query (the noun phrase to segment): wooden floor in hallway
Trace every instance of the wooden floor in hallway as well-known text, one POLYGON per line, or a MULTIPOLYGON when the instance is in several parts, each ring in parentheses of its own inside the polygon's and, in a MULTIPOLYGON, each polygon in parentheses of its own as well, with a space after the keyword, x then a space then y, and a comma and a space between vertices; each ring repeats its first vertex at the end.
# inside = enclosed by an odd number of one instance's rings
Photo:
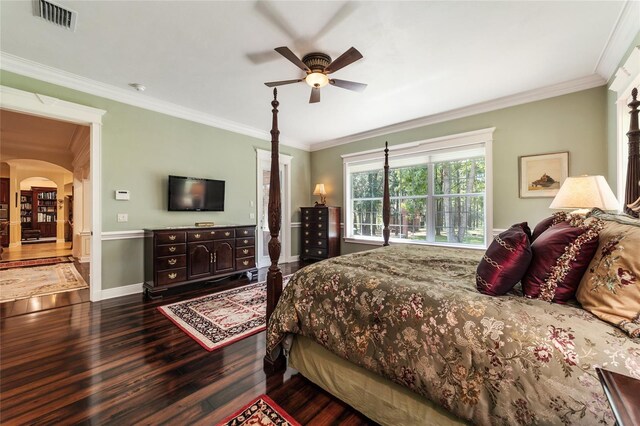
MULTIPOLYGON (((170 294, 160 300, 144 301, 142 295, 132 295, 95 303, 88 302, 7 318, 0 319, 0 340, 2 356, 0 360, 0 400, 2 424, 84 424, 105 425, 156 424, 199 424, 214 425, 264 392, 299 422, 306 425, 363 425, 375 424, 355 410, 325 392, 290 368, 284 375, 266 376, 262 369, 265 346, 265 332, 260 333, 213 352, 206 351, 159 312, 158 306, 247 284, 246 277, 207 285, 192 286, 185 292, 170 294)), ((301 266, 296 263, 283 265, 283 274, 295 272, 301 266)), ((259 271, 258 280, 265 280, 265 268, 259 271)))
POLYGON ((61 256, 70 256, 72 253, 72 243, 70 242, 59 243, 53 242, 34 242, 32 243, 23 243, 19 246, 15 247, 8 247, 3 249, 2 256, 2 261, 8 261, 32 259, 61 256))

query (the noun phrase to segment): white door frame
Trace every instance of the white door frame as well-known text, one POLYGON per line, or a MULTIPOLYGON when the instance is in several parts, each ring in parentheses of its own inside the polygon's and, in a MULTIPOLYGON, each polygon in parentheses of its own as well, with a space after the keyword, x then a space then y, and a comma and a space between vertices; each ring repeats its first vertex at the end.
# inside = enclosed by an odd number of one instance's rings
POLYGON ((101 149, 101 135, 102 117, 107 111, 86 106, 35 93, 28 92, 5 86, 0 86, 0 107, 12 111, 90 126, 90 165, 92 220, 91 226, 90 281, 90 300, 93 302, 101 300, 102 286, 101 281, 102 271, 101 252, 101 149))
MULTIPOLYGON (((288 262, 291 257, 291 243, 290 239, 291 219, 291 162, 293 157, 285 154, 279 154, 279 164, 283 171, 284 182, 280 182, 283 189, 281 196, 283 202, 281 207, 282 221, 280 236, 282 251, 281 249, 280 261, 288 262)), ((271 151, 260 149, 256 149, 256 171, 257 215, 257 245, 256 256, 258 268, 270 265, 269 264, 260 262, 262 245, 262 232, 260 228, 260 222, 264 214, 263 209, 262 190, 261 192, 262 182, 261 165, 262 161, 271 161, 271 151)))

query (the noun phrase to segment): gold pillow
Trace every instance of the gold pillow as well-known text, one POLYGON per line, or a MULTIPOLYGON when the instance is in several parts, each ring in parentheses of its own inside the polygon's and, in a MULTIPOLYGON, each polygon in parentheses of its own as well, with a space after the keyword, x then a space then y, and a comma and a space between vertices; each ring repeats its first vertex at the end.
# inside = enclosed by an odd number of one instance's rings
POLYGON ((601 211, 595 210, 591 215, 604 220, 604 226, 599 235, 599 246, 586 272, 582 278, 576 294, 577 300, 581 303, 583 308, 603 320, 619 327, 632 337, 640 337, 640 221, 627 216, 607 214, 601 211))

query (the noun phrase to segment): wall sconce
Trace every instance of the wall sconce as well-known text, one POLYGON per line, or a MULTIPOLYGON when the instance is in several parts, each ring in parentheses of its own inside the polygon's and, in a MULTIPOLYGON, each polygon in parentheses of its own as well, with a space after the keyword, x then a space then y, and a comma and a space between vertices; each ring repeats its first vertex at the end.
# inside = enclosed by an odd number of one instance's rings
POLYGON ((316 202, 315 201, 315 206, 325 206, 326 202, 326 191, 324 187, 324 184, 316 184, 315 188, 313 192, 313 195, 320 195, 320 203, 316 202))

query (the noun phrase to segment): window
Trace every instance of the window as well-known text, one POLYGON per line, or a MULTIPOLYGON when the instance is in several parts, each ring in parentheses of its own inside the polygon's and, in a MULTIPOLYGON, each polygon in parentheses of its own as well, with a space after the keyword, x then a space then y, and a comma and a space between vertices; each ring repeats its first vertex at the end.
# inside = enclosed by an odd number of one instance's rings
MULTIPOLYGON (((390 229, 392 241, 403 242, 474 246, 485 246, 490 239, 490 226, 487 222, 487 207, 490 198, 487 169, 487 148, 490 144, 491 134, 484 130, 479 136, 484 142, 477 143, 478 135, 470 141, 460 135, 431 143, 426 141, 408 146, 392 147, 389 158, 389 183, 391 208, 390 229), (458 145, 451 146, 457 139, 458 145)), ((372 152, 344 155, 345 182, 345 235, 348 241, 382 240, 382 203, 384 178, 382 152, 372 152)))

